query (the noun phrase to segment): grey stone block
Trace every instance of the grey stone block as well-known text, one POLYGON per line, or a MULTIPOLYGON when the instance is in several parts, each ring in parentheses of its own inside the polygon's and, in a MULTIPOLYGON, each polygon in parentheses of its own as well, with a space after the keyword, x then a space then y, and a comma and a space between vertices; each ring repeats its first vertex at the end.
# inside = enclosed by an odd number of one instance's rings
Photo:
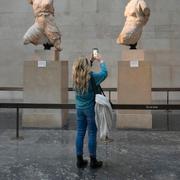
POLYGON ((162 66, 158 65, 160 66, 153 66, 152 69, 152 83, 153 85, 151 86, 156 87, 170 87, 171 85, 171 70, 169 66, 162 66))
POLYGON ((5 13, 11 13, 9 14, 16 13, 14 14, 21 12, 30 12, 31 10, 31 6, 29 5, 28 4, 26 0, 25 1, 23 0, 24 1, 20 0, 22 1, 17 0, 11 1, 1 0, 0 12, 5 13))
POLYGON ((69 28, 75 26, 80 26, 82 23, 82 13, 80 12, 71 12, 71 14, 65 14, 61 15, 63 14, 61 13, 56 14, 56 20, 57 24, 60 29, 61 31, 64 26, 68 26, 69 28))
POLYGON ((70 11, 71 13, 76 12, 82 12, 83 10, 83 6, 84 0, 70 0, 70 11))
POLYGON ((125 6, 127 2, 125 1, 120 1, 116 0, 106 1, 106 2, 103 0, 97 0, 98 4, 98 6, 99 12, 100 12, 104 11, 109 13, 114 12, 120 12, 124 11, 125 6))
POLYGON ((89 1, 88 0, 84 1, 84 0, 82 2, 82 12, 86 13, 87 12, 97 12, 97 0, 93 0, 89 1))
POLYGON ((54 0, 54 3, 55 13, 58 13, 65 14, 63 13, 68 14, 70 13, 70 0, 64 0, 58 1, 60 0, 54 0))

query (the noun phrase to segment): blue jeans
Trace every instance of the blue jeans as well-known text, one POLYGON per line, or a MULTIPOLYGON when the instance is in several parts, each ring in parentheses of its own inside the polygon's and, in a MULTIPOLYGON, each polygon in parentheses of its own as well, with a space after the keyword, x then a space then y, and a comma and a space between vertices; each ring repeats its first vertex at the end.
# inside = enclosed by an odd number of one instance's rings
POLYGON ((76 151, 77 155, 83 155, 83 151, 84 139, 86 133, 86 129, 88 129, 88 147, 90 156, 96 157, 96 146, 97 128, 95 122, 95 116, 94 107, 87 109, 77 109, 77 128, 76 145, 76 151))

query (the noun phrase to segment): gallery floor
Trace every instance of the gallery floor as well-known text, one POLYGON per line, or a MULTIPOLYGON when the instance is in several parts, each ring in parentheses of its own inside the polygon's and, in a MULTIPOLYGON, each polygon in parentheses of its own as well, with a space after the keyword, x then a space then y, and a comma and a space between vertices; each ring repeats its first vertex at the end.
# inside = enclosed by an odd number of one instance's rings
MULTIPOLYGON (((24 138, 22 141, 10 140, 14 135, 14 130, 1 130, 0 135, 0 180, 180 180, 180 173, 179 169, 180 165, 180 139, 179 141, 180 132, 166 132, 138 131, 119 131, 113 132, 112 136, 115 141, 108 145, 98 142, 98 157, 104 161, 104 165, 102 169, 96 170, 92 170, 88 167, 83 170, 76 169, 75 162, 74 148, 75 130, 26 130, 20 131, 24 138)), ((85 156, 88 156, 87 151, 87 144, 85 144, 85 156)))
MULTIPOLYGON (((20 134, 25 139, 17 141, 12 139, 15 135, 15 130, 9 126, 9 128, 0 128, 0 180, 180 180, 180 173, 179 169, 180 165, 180 131, 149 131, 127 130, 119 130, 113 129, 112 134, 113 142, 107 145, 98 140, 98 158, 104 161, 103 169, 93 170, 88 167, 83 170, 76 169, 76 161, 74 144, 75 140, 75 132, 74 127, 75 123, 71 123, 71 128, 67 127, 63 129, 21 129, 20 134)), ((11 114, 4 116, 9 124, 12 122, 11 127, 13 124, 11 114)), ((88 157, 87 144, 87 138, 85 144, 85 150, 84 154, 87 159, 88 157)), ((2 121, 3 117, 0 118, 2 121)))

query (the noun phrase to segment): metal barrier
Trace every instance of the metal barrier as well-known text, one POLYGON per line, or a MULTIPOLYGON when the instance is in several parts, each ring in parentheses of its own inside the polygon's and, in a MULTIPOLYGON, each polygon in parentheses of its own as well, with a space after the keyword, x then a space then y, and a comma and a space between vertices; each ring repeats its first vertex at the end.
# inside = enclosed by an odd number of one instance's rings
MULTIPOLYGON (((19 139, 19 110, 22 109, 75 109, 75 104, 43 104, 25 103, 0 103, 0 108, 11 108, 16 109, 16 139, 19 139)), ((136 105, 132 104, 114 104, 113 103, 112 108, 117 110, 124 109, 129 110, 127 109, 140 110, 176 110, 180 110, 180 104, 173 104, 169 105, 159 104, 140 104, 136 105)))
MULTIPOLYGON (((112 107, 113 109, 120 110, 124 109, 128 110, 166 110, 167 114, 167 126, 169 131, 169 111, 172 110, 180 110, 180 104, 169 104, 169 93, 172 92, 176 92, 180 91, 180 88, 152 88, 152 92, 167 92, 167 99, 166 104, 135 104, 113 104, 112 107)), ((0 103, 0 108, 9 108, 16 109, 16 138, 19 139, 19 110, 22 109, 67 109, 75 109, 75 104, 43 104, 25 103, 0 103)), ((0 91, 23 91, 23 88, 21 87, 0 87, 0 91)), ((111 92, 117 92, 117 88, 103 88, 104 91, 108 91, 109 93, 109 99, 111 99, 111 92)), ((68 88, 68 91, 74 91, 73 88, 68 88)))

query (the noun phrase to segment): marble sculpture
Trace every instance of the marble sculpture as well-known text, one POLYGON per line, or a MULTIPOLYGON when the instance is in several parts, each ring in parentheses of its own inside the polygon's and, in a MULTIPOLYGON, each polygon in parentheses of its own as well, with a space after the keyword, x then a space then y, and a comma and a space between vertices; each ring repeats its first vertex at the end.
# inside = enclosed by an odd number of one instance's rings
POLYGON ((44 49, 50 49, 54 46, 56 50, 60 51, 62 50, 60 46, 61 44, 61 35, 60 31, 55 22, 54 11, 53 0, 28 0, 28 2, 32 5, 35 18, 35 23, 29 28, 24 36, 24 44, 28 44, 31 43, 35 45, 43 44, 44 45, 44 49))
POLYGON ((141 36, 143 29, 144 25, 145 26, 149 19, 150 13, 150 9, 147 4, 144 0, 129 0, 129 1, 125 9, 124 15, 126 18, 126 20, 123 28, 117 39, 117 42, 118 44, 130 46, 130 49, 136 49, 137 43, 139 40, 141 36))

